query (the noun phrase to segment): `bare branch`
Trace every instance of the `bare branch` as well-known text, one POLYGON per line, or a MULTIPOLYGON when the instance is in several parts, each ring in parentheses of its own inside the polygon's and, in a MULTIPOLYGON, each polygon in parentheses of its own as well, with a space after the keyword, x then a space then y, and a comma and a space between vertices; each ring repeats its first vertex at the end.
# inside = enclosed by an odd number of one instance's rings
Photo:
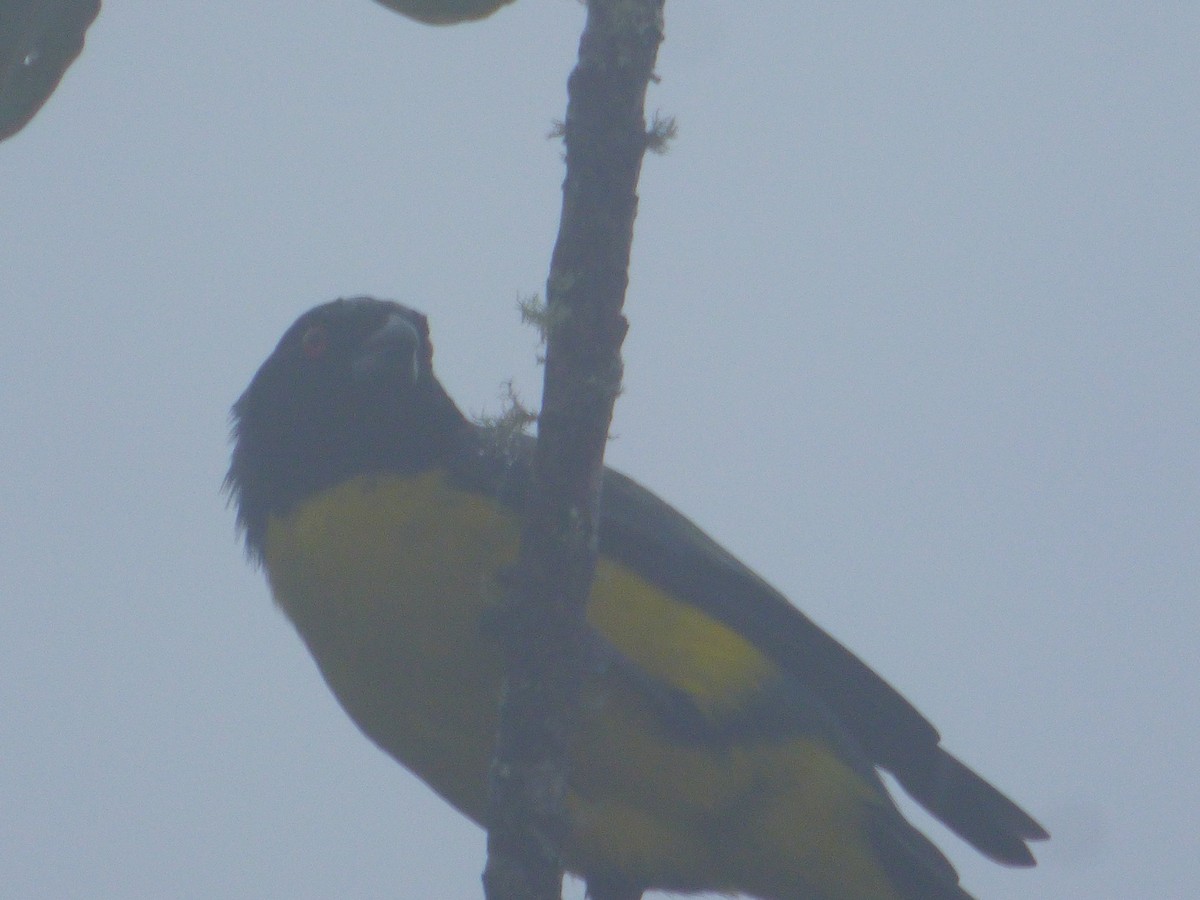
POLYGON ((569 820, 565 803, 569 781, 568 740, 585 657, 585 608, 595 567, 604 448, 622 375, 620 349, 627 327, 623 312, 641 163, 648 144, 644 103, 663 32, 661 0, 590 0, 577 64, 568 82, 568 108, 563 128, 567 167, 561 220, 547 284, 547 311, 539 318, 546 340, 545 379, 534 474, 513 588, 501 619, 506 671, 496 749, 490 775, 488 862, 483 879, 489 900, 557 900, 561 895, 562 853, 569 840, 569 820))

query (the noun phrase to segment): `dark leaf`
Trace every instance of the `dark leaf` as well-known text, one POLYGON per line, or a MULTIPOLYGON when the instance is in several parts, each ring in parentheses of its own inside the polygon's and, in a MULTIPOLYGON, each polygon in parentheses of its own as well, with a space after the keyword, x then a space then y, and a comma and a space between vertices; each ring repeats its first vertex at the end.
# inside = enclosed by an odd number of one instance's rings
POLYGON ((54 91, 65 71, 82 50, 86 31, 99 12, 101 0, 0 0, 0 141, 16 133, 29 122, 54 91))

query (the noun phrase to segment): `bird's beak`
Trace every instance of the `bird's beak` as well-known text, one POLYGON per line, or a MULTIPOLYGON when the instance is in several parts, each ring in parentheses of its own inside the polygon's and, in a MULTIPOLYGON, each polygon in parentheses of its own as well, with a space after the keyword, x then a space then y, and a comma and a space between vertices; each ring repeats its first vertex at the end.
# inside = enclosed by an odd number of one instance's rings
POLYGON ((419 354, 422 340, 418 331, 406 318, 396 313, 391 313, 382 325, 366 339, 355 353, 351 362, 352 371, 358 379, 369 380, 385 377, 399 378, 410 384, 415 384, 421 376, 421 358, 419 354))

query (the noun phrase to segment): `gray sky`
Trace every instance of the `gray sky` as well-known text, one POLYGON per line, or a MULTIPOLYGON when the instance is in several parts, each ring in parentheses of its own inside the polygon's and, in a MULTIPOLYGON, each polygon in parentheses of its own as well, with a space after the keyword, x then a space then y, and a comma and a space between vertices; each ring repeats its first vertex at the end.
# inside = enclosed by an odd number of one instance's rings
MULTIPOLYGON (((646 160, 628 306, 627 376, 608 459, 681 508, 884 674, 940 727, 947 745, 1027 807, 1055 834, 1035 871, 1002 870, 918 815, 982 898, 1186 898, 1200 893, 1200 700, 1200 465, 1200 177, 1200 7, 1193 3, 872 4, 869 13, 798 2, 669 1, 660 75, 648 104, 680 119, 671 155, 646 160)), ((542 290, 561 197, 560 146, 544 138, 562 109, 584 11, 570 0, 524 0, 481 25, 441 30, 418 26, 364 0, 173 3, 109 0, 58 93, 23 133, 0 145, 0 570, 0 880, 11 897, 477 897, 484 837, 359 734, 334 702, 258 574, 243 562, 222 497, 228 407, 296 314, 331 297, 371 292, 430 313, 441 378, 467 411, 495 410, 506 377, 536 401, 535 335, 518 323, 516 297, 542 290)))

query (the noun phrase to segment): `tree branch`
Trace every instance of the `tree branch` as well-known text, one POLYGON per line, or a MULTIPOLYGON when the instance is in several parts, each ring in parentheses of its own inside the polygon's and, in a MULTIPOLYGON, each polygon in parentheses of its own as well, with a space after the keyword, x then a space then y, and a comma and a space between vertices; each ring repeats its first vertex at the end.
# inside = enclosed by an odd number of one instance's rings
POLYGON ((647 142, 643 101, 662 37, 662 0, 590 0, 577 65, 570 77, 564 133, 567 169, 560 226, 547 284, 545 377, 533 477, 512 591, 499 620, 506 667, 495 754, 490 771, 488 861, 483 878, 488 900, 556 900, 561 896, 562 854, 571 827, 566 806, 571 724, 585 660, 585 610, 596 562, 604 449, 623 370, 619 351, 628 326, 622 313, 637 203, 636 187, 647 142))

